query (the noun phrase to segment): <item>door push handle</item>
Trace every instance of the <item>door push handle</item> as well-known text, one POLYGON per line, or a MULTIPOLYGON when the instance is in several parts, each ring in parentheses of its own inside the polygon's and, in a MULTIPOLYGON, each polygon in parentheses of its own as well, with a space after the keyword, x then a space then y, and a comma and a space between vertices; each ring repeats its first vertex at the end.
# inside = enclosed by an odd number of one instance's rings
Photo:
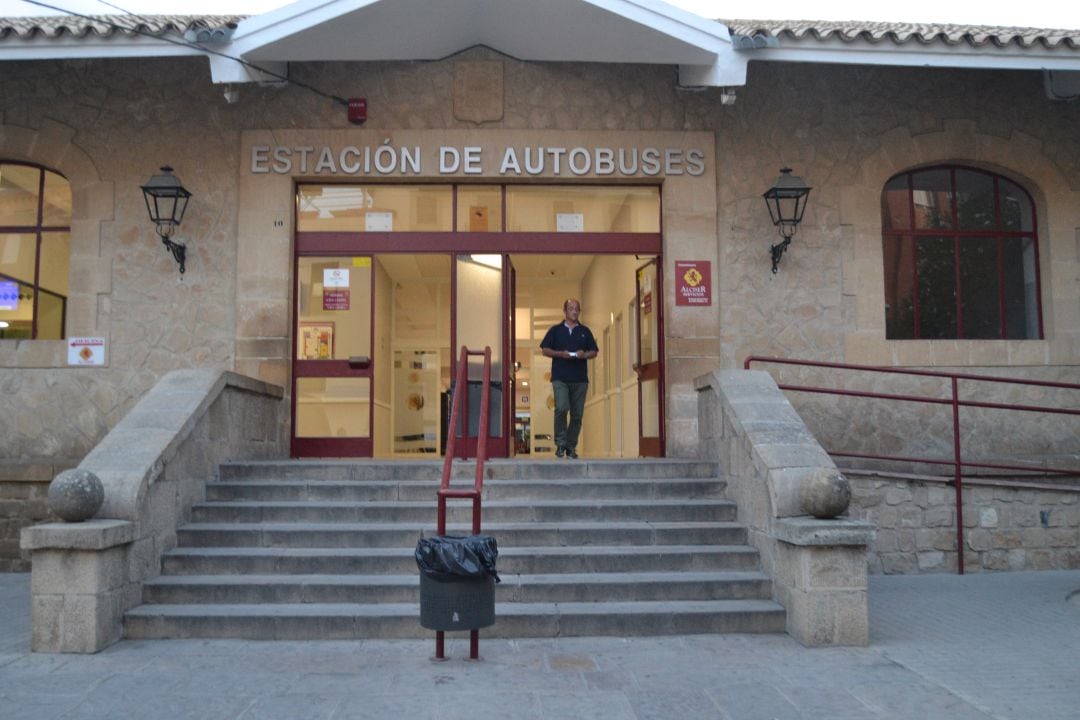
POLYGON ((355 369, 365 369, 370 366, 371 360, 369 356, 350 356, 348 360, 349 367, 355 369))

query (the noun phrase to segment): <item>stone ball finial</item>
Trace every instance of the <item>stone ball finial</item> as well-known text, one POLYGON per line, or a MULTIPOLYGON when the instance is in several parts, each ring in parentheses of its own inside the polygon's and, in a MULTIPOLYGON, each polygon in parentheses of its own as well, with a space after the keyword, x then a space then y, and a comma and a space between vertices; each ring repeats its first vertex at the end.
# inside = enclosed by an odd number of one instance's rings
POLYGON ((850 482, 836 470, 822 468, 812 473, 802 481, 800 488, 800 500, 803 510, 808 514, 821 519, 834 518, 844 513, 850 504, 852 493, 850 482))
POLYGON ((84 469, 75 468, 63 471, 57 475, 49 485, 47 503, 50 510, 66 522, 81 522, 94 516, 104 503, 104 489, 101 480, 93 473, 84 469))

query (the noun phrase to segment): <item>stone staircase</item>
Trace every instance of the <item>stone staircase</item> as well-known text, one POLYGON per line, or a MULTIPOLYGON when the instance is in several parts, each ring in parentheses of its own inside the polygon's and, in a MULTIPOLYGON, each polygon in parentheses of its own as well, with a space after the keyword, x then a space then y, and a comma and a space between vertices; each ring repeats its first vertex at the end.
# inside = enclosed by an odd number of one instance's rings
MULTIPOLYGON (((758 553, 746 543, 746 529, 735 522, 736 507, 726 499, 714 464, 674 460, 648 461, 488 461, 483 506, 483 531, 497 538, 499 549, 495 625, 482 631, 484 637, 626 636, 734 632, 784 632, 785 610, 771 599, 771 582, 759 569, 758 553)), ((442 462, 282 461, 222 465, 219 480, 208 485, 206 502, 195 505, 192 521, 178 530, 178 546, 163 556, 161 576, 144 585, 143 604, 125 614, 127 638, 339 639, 432 637, 434 633, 419 626, 419 580, 413 552, 420 534, 435 535, 435 492, 441 476, 442 462)), ((470 532, 471 503, 450 501, 448 534, 464 535, 470 532)), ((454 485, 471 485, 475 465, 456 462, 454 485)))

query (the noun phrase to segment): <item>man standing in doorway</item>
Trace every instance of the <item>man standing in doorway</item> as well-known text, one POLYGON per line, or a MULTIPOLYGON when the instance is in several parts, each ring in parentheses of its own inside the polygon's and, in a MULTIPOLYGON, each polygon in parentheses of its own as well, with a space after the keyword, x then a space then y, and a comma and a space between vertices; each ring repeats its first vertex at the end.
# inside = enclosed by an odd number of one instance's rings
POLYGON ((555 404, 554 428, 557 457, 577 458, 577 448, 588 385, 587 360, 597 357, 599 350, 593 335, 588 327, 578 322, 581 310, 578 299, 567 299, 564 303, 564 322, 550 328, 541 344, 542 354, 552 359, 551 378, 555 404))

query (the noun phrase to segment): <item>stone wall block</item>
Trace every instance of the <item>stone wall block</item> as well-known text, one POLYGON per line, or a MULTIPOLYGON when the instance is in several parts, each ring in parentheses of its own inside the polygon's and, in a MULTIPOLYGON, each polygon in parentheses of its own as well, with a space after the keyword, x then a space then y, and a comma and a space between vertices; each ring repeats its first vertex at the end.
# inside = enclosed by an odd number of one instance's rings
POLYGON ((927 551, 917 553, 917 564, 920 571, 931 571, 943 568, 945 565, 945 553, 936 551, 927 551))
POLYGON ((900 553, 884 553, 880 554, 884 574, 912 574, 916 572, 916 559, 913 553, 905 552, 900 553))
POLYGON ((931 528, 946 527, 953 527, 955 524, 955 510, 951 507, 946 507, 938 506, 927 509, 923 516, 923 524, 927 527, 931 528))
POLYGON ((857 646, 867 645, 869 641, 869 617, 867 611, 866 591, 855 590, 824 593, 795 590, 789 596, 787 629, 790 634, 805 645, 812 647, 828 645, 857 646))
POLYGON ((62 588, 66 592, 82 594, 96 594, 117 588, 125 576, 128 559, 125 545, 121 550, 113 552, 84 551, 78 552, 51 550, 36 552, 34 556, 34 571, 31 578, 31 593, 51 594, 62 588))
POLYGON ((46 595, 34 593, 31 599, 31 651, 36 652, 64 652, 64 646, 62 642, 64 617, 64 607, 65 597, 61 594, 50 594, 46 595))

